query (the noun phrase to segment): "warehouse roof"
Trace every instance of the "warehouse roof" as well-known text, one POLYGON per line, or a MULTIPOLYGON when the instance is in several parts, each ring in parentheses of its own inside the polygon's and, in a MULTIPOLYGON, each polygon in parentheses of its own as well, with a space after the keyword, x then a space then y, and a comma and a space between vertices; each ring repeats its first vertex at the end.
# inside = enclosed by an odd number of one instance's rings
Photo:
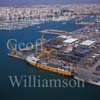
POLYGON ((65 43, 72 43, 77 41, 79 39, 75 38, 70 38, 63 41, 65 43))
POLYGON ((57 37, 66 38, 68 37, 65 35, 61 35, 57 37))
POLYGON ((84 41, 80 44, 86 46, 90 46, 96 42, 97 41, 87 40, 85 41, 84 41))

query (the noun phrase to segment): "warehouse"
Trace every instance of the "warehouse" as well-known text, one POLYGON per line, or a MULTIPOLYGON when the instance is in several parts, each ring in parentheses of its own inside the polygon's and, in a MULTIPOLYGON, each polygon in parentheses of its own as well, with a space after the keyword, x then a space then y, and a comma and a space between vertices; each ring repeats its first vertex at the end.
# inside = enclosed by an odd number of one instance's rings
POLYGON ((63 43, 66 44, 74 44, 78 42, 78 39, 76 38, 71 38, 64 40, 63 43))
POLYGON ((82 41, 84 42, 80 43, 81 46, 85 46, 89 47, 95 45, 96 43, 96 41, 89 40, 85 40, 87 41, 82 41))

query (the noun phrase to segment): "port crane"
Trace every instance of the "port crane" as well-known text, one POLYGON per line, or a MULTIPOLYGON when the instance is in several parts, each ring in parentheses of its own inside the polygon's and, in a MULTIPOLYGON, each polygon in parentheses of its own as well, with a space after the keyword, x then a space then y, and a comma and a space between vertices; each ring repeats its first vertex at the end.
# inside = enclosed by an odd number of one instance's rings
POLYGON ((16 50, 10 42, 11 52, 11 54, 14 55, 18 55, 23 56, 22 53, 16 50))
POLYGON ((44 50, 40 53, 42 54, 40 54, 35 58, 40 58, 47 55, 48 57, 53 51, 54 53, 55 49, 52 49, 48 51, 46 50, 44 50))
POLYGON ((42 34, 41 37, 41 44, 42 48, 41 53, 35 58, 40 58, 44 56, 48 56, 48 60, 49 59, 50 54, 56 50, 54 49, 52 49, 48 51, 49 50, 45 50, 47 49, 43 47, 43 46, 45 42, 44 43, 45 38, 44 40, 44 34, 46 33, 40 33, 42 34))

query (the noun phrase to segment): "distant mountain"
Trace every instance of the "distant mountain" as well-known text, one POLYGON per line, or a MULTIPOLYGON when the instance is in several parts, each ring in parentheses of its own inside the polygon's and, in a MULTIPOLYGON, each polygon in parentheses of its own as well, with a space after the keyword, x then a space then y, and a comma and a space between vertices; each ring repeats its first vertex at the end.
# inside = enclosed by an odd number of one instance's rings
POLYGON ((70 4, 77 3, 75 4, 80 3, 100 3, 100 0, 0 0, 0 6, 15 6, 28 5, 41 4, 67 4, 72 3, 70 4))

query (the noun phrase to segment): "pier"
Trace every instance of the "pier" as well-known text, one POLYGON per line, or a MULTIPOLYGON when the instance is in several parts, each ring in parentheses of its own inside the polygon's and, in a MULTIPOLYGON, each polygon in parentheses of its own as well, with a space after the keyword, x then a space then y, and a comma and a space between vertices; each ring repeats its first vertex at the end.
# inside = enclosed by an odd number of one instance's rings
POLYGON ((40 31, 40 33, 51 34, 55 34, 60 35, 69 34, 69 32, 61 30, 49 29, 44 30, 40 31))

